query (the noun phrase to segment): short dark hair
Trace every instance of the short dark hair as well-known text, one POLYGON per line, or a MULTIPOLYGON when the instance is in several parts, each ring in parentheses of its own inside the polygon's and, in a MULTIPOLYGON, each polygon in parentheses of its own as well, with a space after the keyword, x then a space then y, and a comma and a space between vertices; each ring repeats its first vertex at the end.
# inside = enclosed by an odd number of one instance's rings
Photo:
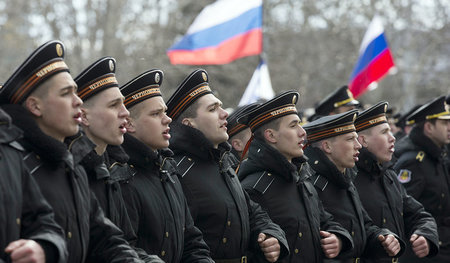
POLYGON ((423 131, 425 123, 428 122, 429 122, 434 125, 436 124, 436 122, 437 118, 433 118, 435 119, 431 119, 420 122, 413 125, 413 128, 416 128, 422 131, 423 131))
POLYGON ((254 137, 259 139, 261 140, 265 140, 264 138, 264 134, 265 130, 270 129, 272 129, 278 131, 281 121, 282 118, 278 118, 263 125, 259 127, 254 131, 254 137))
POLYGON ((184 118, 195 118, 197 115, 197 111, 199 107, 198 100, 196 100, 196 101, 185 109, 175 120, 175 122, 181 123, 184 118))

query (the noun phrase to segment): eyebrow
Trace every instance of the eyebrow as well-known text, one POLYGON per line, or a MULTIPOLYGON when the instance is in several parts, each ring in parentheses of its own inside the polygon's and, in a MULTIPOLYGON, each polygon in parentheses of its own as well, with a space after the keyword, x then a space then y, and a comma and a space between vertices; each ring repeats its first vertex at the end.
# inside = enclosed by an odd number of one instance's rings
POLYGON ((118 102, 123 102, 125 98, 126 97, 120 97, 115 99, 114 99, 109 102, 109 104, 112 104, 118 102))
POLYGON ((222 102, 218 101, 215 101, 217 102, 212 103, 207 106, 207 108, 209 108, 213 106, 222 106, 222 102))

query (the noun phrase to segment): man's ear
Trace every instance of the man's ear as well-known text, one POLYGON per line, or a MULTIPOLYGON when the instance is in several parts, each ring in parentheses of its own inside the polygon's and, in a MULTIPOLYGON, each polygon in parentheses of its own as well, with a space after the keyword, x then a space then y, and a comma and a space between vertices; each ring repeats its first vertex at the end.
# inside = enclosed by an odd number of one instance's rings
POLYGON ((367 148, 368 146, 368 141, 366 135, 362 134, 358 134, 358 138, 357 139, 362 146, 367 148))
POLYGON ((82 119, 81 124, 84 126, 89 127, 89 121, 87 116, 88 114, 88 109, 84 108, 81 108, 81 121, 82 119))
POLYGON ((267 129, 265 130, 264 131, 264 136, 265 140, 269 142, 270 143, 276 143, 277 141, 277 140, 274 135, 274 132, 276 132, 272 129, 267 129))
POLYGON ((428 121, 427 120, 424 124, 424 126, 423 131, 425 135, 429 135, 432 134, 434 127, 433 123, 432 123, 428 121))
POLYGON ((234 138, 236 139, 232 139, 231 142, 232 147, 238 152, 242 152, 244 149, 245 145, 243 145, 241 140, 234 138))
POLYGON ((192 125, 193 121, 191 118, 185 118, 182 120, 182 124, 183 124, 190 127, 195 127, 192 125))
POLYGON ((330 141, 329 141, 325 139, 325 141, 324 139, 321 143, 321 147, 322 151, 324 151, 326 153, 330 154, 332 151, 332 147, 330 141))
POLYGON ((26 99, 25 104, 25 106, 27 110, 37 117, 41 117, 42 116, 41 107, 40 105, 41 101, 40 99, 34 96, 30 96, 26 99))
POLYGON ((128 133, 135 133, 136 131, 135 124, 134 124, 135 122, 133 118, 128 117, 126 118, 127 122, 126 127, 128 133))

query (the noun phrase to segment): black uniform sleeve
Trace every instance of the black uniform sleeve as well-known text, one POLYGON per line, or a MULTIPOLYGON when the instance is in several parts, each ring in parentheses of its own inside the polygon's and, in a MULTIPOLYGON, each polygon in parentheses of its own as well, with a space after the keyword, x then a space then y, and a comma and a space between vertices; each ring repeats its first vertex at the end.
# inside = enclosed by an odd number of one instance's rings
POLYGON ((102 211, 94 194, 90 191, 90 236, 88 257, 91 262, 109 262, 113 263, 124 262, 142 262, 138 257, 137 253, 133 250, 123 236, 123 232, 108 219, 104 215, 103 211, 102 211))
POLYGON ((366 232, 367 236, 367 240, 364 254, 370 257, 374 257, 378 258, 387 256, 387 254, 378 238, 379 235, 385 236, 388 235, 393 235, 398 241, 401 247, 400 251, 395 257, 401 256, 404 252, 406 247, 406 243, 396 234, 385 228, 381 228, 375 225, 370 217, 364 208, 362 206, 362 210, 364 221, 364 225, 366 232))
POLYGON ((185 218, 186 222, 184 236, 184 247, 182 259, 182 262, 195 262, 214 263, 210 256, 210 252, 209 248, 203 238, 202 232, 195 226, 188 206, 185 199, 185 218))
POLYGON ((289 246, 284 232, 279 225, 273 223, 266 211, 263 210, 259 204, 251 200, 247 192, 243 190, 246 200, 249 214, 251 234, 250 236, 251 244, 253 247, 254 251, 260 251, 259 245, 257 241, 258 235, 261 233, 271 236, 277 239, 279 243, 280 247, 280 253, 279 260, 280 260, 289 255, 289 246))
POLYGON ((68 255, 63 231, 55 221, 53 211, 51 207, 44 198, 37 184, 25 168, 23 168, 22 177, 23 201, 21 224, 21 237, 25 239, 31 239, 35 240, 39 243, 46 243, 45 251, 47 254, 56 256, 56 262, 66 262, 68 255))
POLYGON ((406 193, 405 189, 400 185, 398 186, 401 190, 401 194, 403 201, 403 215, 407 237, 407 238, 414 234, 425 237, 428 241, 430 248, 428 256, 429 257, 435 256, 439 251, 439 239, 437 230, 437 226, 435 220, 430 213, 426 212, 422 204, 406 193))
POLYGON ((353 240, 348 231, 337 222, 335 221, 334 220, 333 216, 324 209, 321 201, 319 201, 320 224, 320 230, 326 231, 334 234, 341 240, 342 244, 342 248, 340 253, 343 253, 348 252, 354 248, 353 240))

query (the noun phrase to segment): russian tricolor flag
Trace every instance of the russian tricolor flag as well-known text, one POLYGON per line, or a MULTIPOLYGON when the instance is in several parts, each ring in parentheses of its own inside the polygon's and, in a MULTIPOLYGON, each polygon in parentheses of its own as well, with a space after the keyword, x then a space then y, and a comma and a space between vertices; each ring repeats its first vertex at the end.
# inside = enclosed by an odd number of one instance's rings
POLYGON ((226 64, 234 60, 247 56, 260 54, 262 51, 262 0, 219 0, 214 3, 205 7, 197 17, 189 28, 185 36, 178 42, 171 47, 167 52, 172 64, 187 64, 194 65, 217 64, 226 64))
POLYGON ((394 61, 386 40, 383 27, 381 20, 378 16, 375 16, 372 21, 364 37, 360 48, 358 61, 351 75, 350 79, 349 88, 355 97, 357 97, 364 93, 367 89, 388 73, 390 69, 394 67, 394 61))

